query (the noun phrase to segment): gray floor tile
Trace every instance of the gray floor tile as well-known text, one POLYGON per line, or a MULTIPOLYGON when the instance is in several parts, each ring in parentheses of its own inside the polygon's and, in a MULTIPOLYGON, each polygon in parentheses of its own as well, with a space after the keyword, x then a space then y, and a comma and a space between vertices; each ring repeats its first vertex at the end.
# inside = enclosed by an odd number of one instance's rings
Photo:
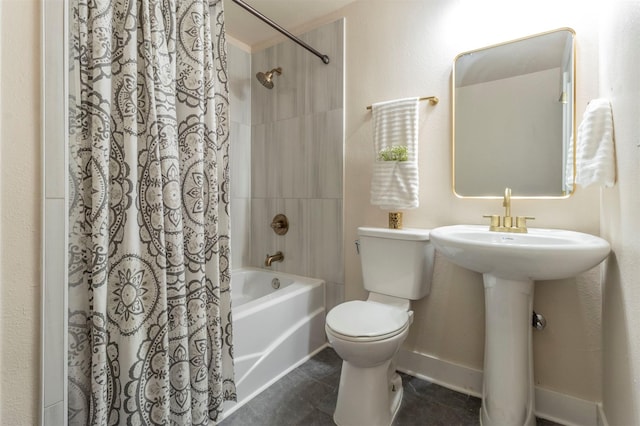
MULTIPOLYGON (((336 402, 342 361, 331 348, 327 348, 282 378, 222 422, 219 426, 334 426, 332 418, 336 402)), ((404 393, 401 406, 393 426, 479 426, 479 412, 481 405, 481 399, 451 390, 418 378, 401 373, 404 393)), ((559 426, 558 424, 538 418, 536 426, 559 426)))

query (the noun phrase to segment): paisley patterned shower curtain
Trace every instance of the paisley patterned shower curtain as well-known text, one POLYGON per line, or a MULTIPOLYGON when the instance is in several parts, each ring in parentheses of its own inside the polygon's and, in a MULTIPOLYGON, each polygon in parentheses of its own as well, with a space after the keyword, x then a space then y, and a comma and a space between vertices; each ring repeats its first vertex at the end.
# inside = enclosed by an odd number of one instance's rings
POLYGON ((233 372, 230 294, 228 116, 228 89, 222 0, 157 0, 70 0, 70 148, 68 380, 70 425, 205 425, 218 418, 224 401, 236 399, 233 372))

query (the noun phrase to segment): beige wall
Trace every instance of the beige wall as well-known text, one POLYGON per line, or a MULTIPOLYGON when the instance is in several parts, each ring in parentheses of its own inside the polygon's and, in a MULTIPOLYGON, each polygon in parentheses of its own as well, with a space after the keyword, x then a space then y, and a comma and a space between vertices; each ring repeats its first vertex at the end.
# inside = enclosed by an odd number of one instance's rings
POLYGON ((39 376, 40 264, 41 153, 40 148, 40 2, 36 0, 5 0, 1 2, 2 9, 0 31, 1 72, 0 167, 1 196, 0 205, 2 239, 0 272, 1 348, 0 425, 36 425, 39 417, 39 376))
MULTIPOLYGON (((567 26, 576 29, 578 44, 578 111, 580 117, 587 101, 597 96, 597 13, 574 2, 531 2, 530 9, 508 1, 499 9, 492 6, 496 2, 456 1, 394 1, 368 0, 352 3, 340 12, 346 17, 346 70, 345 213, 345 294, 347 299, 364 298, 359 261, 353 246, 358 225, 386 226, 386 213, 369 204, 372 153, 371 118, 365 107, 373 102, 411 96, 438 96, 441 101, 436 107, 423 102, 420 107, 420 208, 405 213, 405 226, 430 228, 455 223, 483 223, 482 214, 501 212, 501 201, 457 199, 451 191, 450 140, 451 136, 450 85, 452 61, 458 53, 518 37, 567 26)), ((601 400, 601 300, 599 276, 596 271, 571 280, 537 283, 534 308, 548 319, 548 327, 543 333, 534 333, 536 385, 592 401, 601 400)), ((416 316, 405 347, 446 361, 481 369, 483 358, 484 322, 483 288, 480 275, 466 271, 438 258, 431 295, 413 304, 416 316)), ((514 213, 536 216, 533 226, 570 229, 599 234, 599 189, 579 190, 570 200, 517 200, 513 202, 514 213)))
POLYGON ((640 64, 640 52, 637 47, 640 36, 640 4, 636 1, 621 1, 613 3, 604 17, 601 34, 600 51, 601 95, 611 100, 614 118, 618 180, 616 187, 602 191, 602 216, 601 225, 604 237, 611 241, 614 254, 609 263, 603 298, 603 406, 610 425, 640 425, 640 224, 638 217, 640 210, 640 154, 639 150, 640 82, 637 75, 640 64))

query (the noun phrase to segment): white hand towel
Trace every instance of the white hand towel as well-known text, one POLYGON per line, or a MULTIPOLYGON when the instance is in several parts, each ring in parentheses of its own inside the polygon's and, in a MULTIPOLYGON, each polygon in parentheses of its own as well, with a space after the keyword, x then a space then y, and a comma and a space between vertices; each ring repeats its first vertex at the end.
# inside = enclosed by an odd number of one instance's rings
POLYGON ((570 138, 568 146, 565 160, 564 179, 564 184, 563 188, 566 193, 571 193, 574 189, 575 180, 574 171, 574 137, 573 134, 570 138))
POLYGON ((616 176, 613 119, 610 102, 605 99, 594 99, 589 102, 577 132, 576 155, 576 183, 584 187, 597 184, 607 187, 614 186, 616 176))
POLYGON ((419 206, 418 189, 419 180, 417 159, 418 151, 418 98, 408 98, 372 104, 374 160, 370 203, 386 210, 394 210, 415 208, 419 206), (380 152, 391 147, 406 147, 407 161, 383 161, 378 158, 380 152))

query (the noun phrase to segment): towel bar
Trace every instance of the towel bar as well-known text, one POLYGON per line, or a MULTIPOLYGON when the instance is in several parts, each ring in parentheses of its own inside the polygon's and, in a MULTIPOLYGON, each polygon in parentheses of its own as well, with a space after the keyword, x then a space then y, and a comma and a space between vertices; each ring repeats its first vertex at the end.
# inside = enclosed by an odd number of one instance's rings
MULTIPOLYGON (((419 101, 429 100, 429 101, 431 105, 435 105, 438 104, 439 100, 439 98, 435 96, 430 96, 426 97, 423 97, 419 98, 419 101)), ((370 105, 366 107, 367 110, 371 110, 372 109, 372 105, 370 105)))

